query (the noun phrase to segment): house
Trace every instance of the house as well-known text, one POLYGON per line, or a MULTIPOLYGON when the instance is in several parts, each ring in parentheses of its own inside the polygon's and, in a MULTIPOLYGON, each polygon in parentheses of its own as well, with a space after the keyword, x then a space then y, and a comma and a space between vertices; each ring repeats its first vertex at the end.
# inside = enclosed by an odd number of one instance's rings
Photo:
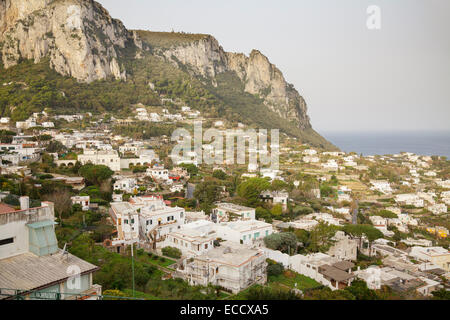
POLYGON ((400 241, 410 246, 418 246, 427 247, 431 247, 433 244, 431 240, 422 239, 418 239, 408 238, 400 241))
POLYGON ((116 150, 84 150, 84 154, 78 155, 78 161, 83 165, 90 163, 97 165, 104 165, 109 167, 113 171, 120 171, 121 167, 120 166, 120 159, 116 150))
POLYGON ((450 251, 441 247, 422 247, 416 246, 411 248, 411 250, 409 254, 411 257, 420 261, 429 262, 448 272, 450 271, 450 251))
POLYGON ((184 185, 182 184, 174 184, 174 185, 170 187, 170 191, 173 192, 179 192, 183 191, 184 187, 184 185))
POLYGON ((351 261, 341 261, 338 259, 329 255, 320 252, 307 255, 300 255, 300 254, 290 257, 290 268, 295 271, 301 274, 311 278, 333 290, 343 289, 351 284, 355 276, 350 270, 355 266, 351 261))
POLYGON ((333 217, 331 214, 327 213, 311 213, 313 214, 309 214, 303 217, 303 219, 307 220, 314 219, 318 221, 322 221, 323 222, 331 225, 340 226, 343 224, 344 220, 337 218, 333 217))
POLYGON ((133 194, 137 193, 138 189, 137 182, 135 178, 121 178, 114 183, 113 187, 114 191, 122 191, 128 193, 133 194))
POLYGON ((165 239, 163 246, 168 246, 178 248, 186 258, 203 254, 214 248, 214 242, 217 238, 217 232, 214 230, 215 224, 209 221, 203 220, 198 221, 183 225, 178 229, 169 233, 165 239))
POLYGON ((313 156, 305 156, 302 158, 303 162, 308 163, 318 163, 320 161, 319 157, 313 156))
POLYGON ((417 276, 397 270, 393 268, 389 267, 370 266, 366 269, 362 270, 357 270, 355 273, 359 279, 363 280, 366 282, 369 289, 376 290, 380 289, 383 285, 391 287, 394 291, 405 291, 414 290, 425 296, 429 296, 433 291, 437 289, 440 284, 439 282, 431 280, 421 276, 417 276))
POLYGON ((322 168, 323 168, 328 171, 338 171, 339 167, 337 161, 333 159, 329 160, 328 161, 328 162, 322 164, 322 168))
POLYGON ((282 207, 283 211, 286 211, 289 197, 289 193, 285 191, 273 191, 267 190, 262 192, 261 191, 260 198, 263 202, 267 202, 272 204, 275 205, 280 204, 282 207))
POLYGON ((437 215, 443 213, 447 213, 448 208, 447 207, 445 204, 439 203, 440 204, 435 204, 428 206, 427 205, 427 210, 431 211, 433 214, 437 215))
POLYGON ((169 170, 161 166, 156 165, 152 167, 154 168, 148 168, 146 172, 146 175, 149 176, 158 181, 166 181, 170 180, 169 175, 169 170))
POLYGON ((263 251, 259 249, 255 249, 247 246, 227 241, 223 241, 220 245, 198 256, 193 257, 190 261, 186 259, 181 267, 177 271, 178 275, 187 281, 192 285, 198 285, 207 286, 210 284, 225 288, 236 294, 254 284, 265 284, 267 280, 267 275, 266 271, 267 265, 266 259, 263 251))
POLYGON ((199 212, 192 212, 186 211, 185 214, 185 220, 186 224, 197 221, 202 220, 208 220, 210 219, 208 215, 207 216, 203 210, 199 212))
POLYGON ((377 191, 382 193, 385 194, 391 194, 393 190, 392 189, 389 182, 388 181, 380 180, 373 180, 369 182, 372 184, 371 190, 377 191))
POLYGON ((0 205, 0 286, 1 290, 0 299, 7 299, 15 296, 17 291, 21 292, 20 296, 26 299, 97 299, 96 295, 101 295, 101 286, 93 284, 93 273, 100 268, 58 248, 54 227, 54 205, 50 202, 42 202, 41 207, 30 208, 29 197, 20 197, 20 211, 4 205, 0 205))
POLYGON ((418 195, 414 194, 399 194, 395 196, 395 200, 398 204, 403 205, 413 206, 419 208, 425 207, 424 206, 424 200, 419 197, 418 195))
POLYGON ((84 196, 75 196, 71 197, 72 205, 73 205, 77 204, 81 206, 83 211, 87 211, 89 210, 90 202, 90 196, 88 195, 84 196))
POLYGON ((225 222, 216 225, 215 229, 219 238, 237 243, 246 244, 250 245, 256 242, 260 241, 265 237, 273 233, 273 229, 271 224, 262 221, 254 220, 237 220, 239 221, 225 222))
POLYGON ((211 214, 212 221, 217 222, 223 222, 232 221, 237 219, 246 220, 255 220, 255 209, 243 206, 230 203, 219 203, 216 208, 212 210, 212 216, 211 214))
POLYGON ((337 231, 334 237, 330 240, 334 241, 334 243, 328 251, 327 254, 340 260, 349 260, 356 261, 357 257, 357 241, 351 238, 342 231, 337 231))
POLYGON ((137 242, 139 239, 139 214, 132 205, 128 202, 113 202, 110 207, 109 212, 117 231, 117 237, 113 241, 114 244, 118 243, 129 244, 133 242, 137 242))
POLYGON ((161 242, 165 240, 166 235, 180 228, 180 226, 185 224, 185 211, 183 208, 167 206, 162 197, 154 196, 144 196, 140 197, 134 197, 130 198, 129 203, 135 210, 139 212, 139 227, 140 237, 153 245, 155 249, 161 242))

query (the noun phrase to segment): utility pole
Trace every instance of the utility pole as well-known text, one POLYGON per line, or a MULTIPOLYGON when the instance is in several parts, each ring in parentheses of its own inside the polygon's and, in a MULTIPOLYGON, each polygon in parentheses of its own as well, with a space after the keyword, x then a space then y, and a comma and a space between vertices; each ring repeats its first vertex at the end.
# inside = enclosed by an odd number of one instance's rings
POLYGON ((134 265, 134 248, 133 235, 131 231, 132 226, 131 219, 131 214, 129 211, 128 216, 129 217, 128 221, 130 225, 131 244, 131 250, 132 268, 132 287, 133 297, 135 297, 135 284, 134 265))

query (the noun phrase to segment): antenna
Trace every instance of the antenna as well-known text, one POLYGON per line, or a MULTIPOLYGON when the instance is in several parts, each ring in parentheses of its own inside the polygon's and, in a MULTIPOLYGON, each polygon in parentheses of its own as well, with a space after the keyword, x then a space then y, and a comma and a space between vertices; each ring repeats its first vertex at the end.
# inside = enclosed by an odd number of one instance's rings
POLYGON ((69 254, 67 250, 67 243, 65 243, 63 249, 62 248, 61 259, 65 258, 64 257, 65 255, 66 259, 67 260, 68 260, 69 254))

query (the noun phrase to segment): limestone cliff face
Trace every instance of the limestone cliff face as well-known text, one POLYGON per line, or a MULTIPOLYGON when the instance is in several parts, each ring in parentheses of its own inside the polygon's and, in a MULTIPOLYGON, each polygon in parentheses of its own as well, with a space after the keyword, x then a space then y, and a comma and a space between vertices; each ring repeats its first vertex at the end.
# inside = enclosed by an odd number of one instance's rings
MULTIPOLYGON (((125 58, 125 52, 133 52, 128 49, 150 49, 136 32, 127 30, 120 21, 111 18, 108 12, 99 4, 92 0, 0 0, 0 61, 6 69, 15 65, 22 59, 31 59, 37 62, 44 58, 48 58, 52 68, 61 74, 73 77, 80 81, 89 82, 110 77, 125 80, 127 75, 120 58, 125 58)), ((256 95, 263 99, 265 105, 284 119, 294 122, 301 129, 311 128, 308 116, 306 103, 293 86, 287 83, 281 71, 274 65, 260 51, 254 50, 247 56, 243 54, 225 52, 216 39, 208 34, 194 40, 173 45, 169 47, 152 47, 150 52, 186 69, 192 73, 205 79, 216 86, 216 76, 225 72, 235 72, 244 85, 246 92, 256 95)), ((140 58, 142 50, 136 50, 135 58, 140 58)), ((128 54, 125 59, 131 59, 128 54)))
POLYGON ((175 46, 167 50, 163 50, 162 53, 167 59, 174 60, 174 59, 191 68, 196 74, 213 79, 218 74, 227 70, 226 63, 226 55, 223 49, 215 38, 211 36, 205 36, 203 39, 187 44, 180 46, 175 46))
POLYGON ((88 0, 2 0, 0 6, 0 50, 2 62, 5 68, 15 65, 22 59, 31 59, 37 62, 45 57, 49 57, 51 67, 61 74, 71 76, 79 80, 88 82, 109 77, 120 79, 126 79, 126 73, 119 63, 118 57, 120 48, 125 48, 126 43, 130 41, 134 43, 132 34, 127 31, 120 21, 112 19, 104 8, 94 1, 88 0))
POLYGON ((225 52, 216 39, 211 36, 207 36, 200 40, 191 43, 173 47, 167 50, 161 50, 164 57, 174 63, 181 63, 197 74, 211 79, 212 83, 215 84, 215 76, 223 72, 230 71, 234 71, 245 85, 245 91, 251 94, 259 95, 263 99, 266 106, 283 118, 296 123, 302 129, 311 128, 307 113, 307 107, 304 100, 291 84, 287 83, 281 71, 274 65, 261 52, 254 50, 247 56, 241 53, 233 53, 225 52))

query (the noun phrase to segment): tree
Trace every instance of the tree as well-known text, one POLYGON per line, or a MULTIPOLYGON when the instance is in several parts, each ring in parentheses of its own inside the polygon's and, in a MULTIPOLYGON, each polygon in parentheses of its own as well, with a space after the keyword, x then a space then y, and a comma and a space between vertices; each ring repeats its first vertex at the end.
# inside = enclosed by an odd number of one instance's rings
POLYGON ((168 246, 163 248, 162 247, 162 251, 163 255, 173 258, 177 259, 181 258, 182 254, 182 252, 177 248, 168 246))
POLYGON ((284 268, 282 264, 278 263, 269 263, 269 264, 267 268, 267 275, 270 276, 277 276, 282 274, 284 270, 284 268))
POLYGON ((211 175, 215 178, 220 180, 224 180, 228 177, 226 173, 222 170, 214 170, 213 174, 211 175))
POLYGON ((362 280, 353 280, 350 286, 343 289, 351 293, 356 299, 357 300, 378 300, 378 297, 375 291, 368 288, 366 282, 362 280))
POLYGON ((330 196, 334 195, 335 192, 333 188, 330 186, 326 184, 324 184, 320 186, 320 191, 321 197, 325 198, 330 196))
POLYGON ((297 243, 297 238, 294 233, 288 232, 282 232, 280 233, 274 233, 264 238, 264 242, 266 246, 270 249, 275 250, 279 250, 283 252, 289 252, 296 249, 297 243))
POLYGON ((337 231, 337 227, 321 221, 313 228, 310 233, 310 237, 309 250, 315 252, 321 251, 324 252, 328 250, 332 242, 331 238, 333 238, 337 231))
POLYGON ((271 211, 270 211, 273 216, 278 217, 282 215, 282 205, 280 204, 276 204, 276 205, 272 207, 271 211))
POLYGON ((306 215, 310 214, 314 212, 312 208, 303 206, 295 206, 293 210, 294 217, 295 216, 304 215, 306 215))
POLYGON ((205 178, 205 181, 202 182, 196 185, 194 193, 194 197, 202 204, 210 205, 214 203, 214 202, 218 200, 220 193, 220 185, 216 179, 210 178, 205 178))
POLYGON ((79 174, 90 184, 99 186, 105 181, 111 178, 111 177, 114 173, 110 168, 104 165, 99 165, 87 164, 82 166, 79 170, 79 174))
POLYGON ((272 181, 271 188, 269 189, 276 191, 280 191, 286 189, 288 186, 288 184, 284 181, 277 179, 276 179, 272 181))
POLYGON ((261 192, 270 188, 270 183, 267 179, 263 178, 251 178, 246 181, 242 182, 238 187, 237 191, 239 196, 247 200, 246 201, 247 205, 251 206, 255 206, 259 201, 259 197, 261 192))
POLYGON ((343 229, 345 233, 346 233, 354 237, 359 238, 360 242, 359 247, 361 248, 362 237, 366 235, 368 242, 369 240, 369 255, 371 250, 371 243, 377 239, 382 238, 383 238, 383 235, 381 231, 370 225, 355 224, 357 225, 347 224, 349 225, 345 225, 343 229))
POLYGON ((181 167, 186 169, 190 176, 192 176, 197 175, 199 170, 198 167, 193 164, 191 164, 181 163, 180 166, 181 167))
POLYGON ((63 216, 67 215, 71 212, 72 206, 71 196, 70 192, 66 189, 57 189, 52 193, 44 196, 45 200, 48 201, 52 202, 54 205, 54 209, 58 216, 61 224, 62 226, 62 220, 63 216))

